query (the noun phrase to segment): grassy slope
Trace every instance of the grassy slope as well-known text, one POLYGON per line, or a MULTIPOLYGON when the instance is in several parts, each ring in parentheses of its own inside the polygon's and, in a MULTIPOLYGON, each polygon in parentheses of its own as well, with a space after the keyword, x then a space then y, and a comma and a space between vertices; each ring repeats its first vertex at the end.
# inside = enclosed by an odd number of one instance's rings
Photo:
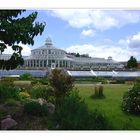
POLYGON ((129 115, 125 114, 122 110, 121 107, 122 99, 124 92, 125 92, 132 86, 128 85, 105 85, 104 88, 104 95, 107 97, 104 99, 91 99, 90 97, 94 92, 94 86, 92 85, 84 85, 81 84, 77 85, 76 86, 80 92, 79 94, 83 97, 91 110, 97 108, 103 111, 109 119, 113 125, 115 130, 140 130, 140 117, 129 115))

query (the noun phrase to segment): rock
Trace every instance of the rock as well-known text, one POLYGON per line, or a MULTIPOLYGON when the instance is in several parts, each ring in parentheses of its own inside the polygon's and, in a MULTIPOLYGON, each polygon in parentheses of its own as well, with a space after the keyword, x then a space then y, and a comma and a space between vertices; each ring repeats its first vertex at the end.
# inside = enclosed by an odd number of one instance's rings
POLYGON ((48 102, 46 100, 42 98, 38 98, 38 103, 41 105, 46 104, 48 102))
POLYGON ((51 114, 53 114, 55 110, 55 105, 49 102, 48 104, 47 102, 48 112, 51 114))
POLYGON ((6 118, 1 121, 1 130, 7 130, 12 128, 17 125, 17 123, 13 118, 12 120, 11 115, 7 115, 6 118))

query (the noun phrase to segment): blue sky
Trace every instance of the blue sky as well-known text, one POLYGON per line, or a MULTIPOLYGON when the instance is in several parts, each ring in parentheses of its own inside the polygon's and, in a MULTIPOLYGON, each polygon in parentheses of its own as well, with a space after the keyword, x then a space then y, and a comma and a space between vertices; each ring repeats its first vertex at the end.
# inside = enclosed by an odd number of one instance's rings
POLYGON ((140 46, 140 11, 128 10, 112 10, 78 9, 52 9, 48 10, 27 10, 24 14, 25 16, 34 11, 38 11, 38 16, 36 21, 42 22, 46 22, 46 26, 44 31, 42 35, 35 37, 35 42, 34 46, 23 45, 24 50, 23 51, 23 55, 30 55, 30 50, 41 46, 45 44, 45 40, 49 35, 53 41, 55 46, 59 48, 64 49, 68 52, 78 52, 81 54, 88 53, 90 56, 95 57, 107 58, 108 56, 112 56, 114 60, 121 61, 127 61, 132 54, 135 57, 140 61, 140 54, 139 56, 140 46))

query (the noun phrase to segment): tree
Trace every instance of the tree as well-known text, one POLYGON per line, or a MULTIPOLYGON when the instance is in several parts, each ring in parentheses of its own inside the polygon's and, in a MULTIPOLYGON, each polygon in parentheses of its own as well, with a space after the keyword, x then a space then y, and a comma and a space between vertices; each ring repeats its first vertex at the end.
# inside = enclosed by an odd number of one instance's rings
POLYGON ((77 57, 80 57, 80 54, 78 53, 74 55, 77 57))
POLYGON ((24 44, 33 45, 34 43, 34 37, 38 35, 39 34, 41 35, 44 29, 45 25, 45 23, 34 22, 37 17, 37 12, 34 12, 27 16, 25 17, 21 14, 27 10, 1 10, 0 13, 0 53, 4 52, 4 51, 8 46, 12 47, 12 48, 14 52, 9 60, 0 60, 0 69, 4 69, 8 70, 11 69, 15 69, 19 65, 23 65, 24 63, 24 61, 21 54, 22 48, 19 44, 19 43, 24 44))
POLYGON ((54 94, 57 99, 62 97, 62 98, 66 96, 67 95, 69 95, 71 90, 73 89, 74 79, 70 76, 66 75, 63 71, 58 69, 54 69, 51 74, 49 78, 50 85, 53 89, 54 90, 54 94))
POLYGON ((138 64, 136 58, 135 58, 132 56, 131 56, 127 63, 127 68, 137 68, 138 64))

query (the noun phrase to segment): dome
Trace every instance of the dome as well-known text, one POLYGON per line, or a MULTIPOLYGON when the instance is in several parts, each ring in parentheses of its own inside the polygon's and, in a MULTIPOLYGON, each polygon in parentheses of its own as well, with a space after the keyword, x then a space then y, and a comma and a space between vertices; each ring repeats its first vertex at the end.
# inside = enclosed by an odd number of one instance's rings
POLYGON ((52 45, 53 43, 52 44, 52 39, 49 37, 47 37, 45 45, 48 46, 52 45))
POLYGON ((48 58, 48 57, 53 59, 56 58, 62 58, 66 56, 66 52, 63 50, 59 49, 55 47, 54 46, 50 37, 47 37, 46 41, 44 45, 35 49, 31 50, 31 53, 32 57, 46 59, 44 58, 48 58))

